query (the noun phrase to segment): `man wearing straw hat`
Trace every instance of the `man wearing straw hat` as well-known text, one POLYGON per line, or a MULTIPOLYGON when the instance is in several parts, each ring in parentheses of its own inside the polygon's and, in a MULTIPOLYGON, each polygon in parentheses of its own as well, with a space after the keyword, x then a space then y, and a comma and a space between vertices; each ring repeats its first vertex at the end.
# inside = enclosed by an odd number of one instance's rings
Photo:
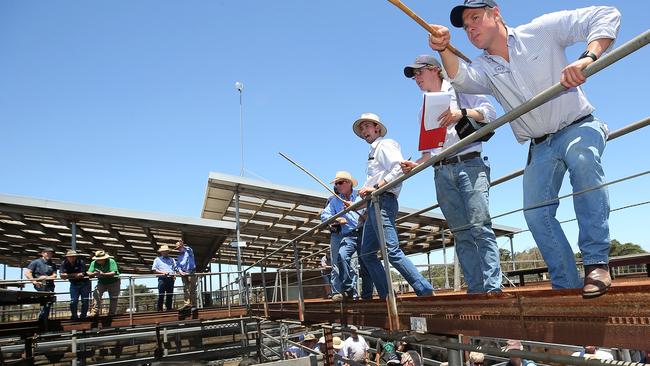
POLYGON ((157 311, 163 311, 163 301, 165 302, 166 310, 171 310, 173 306, 173 296, 175 277, 177 270, 177 264, 175 260, 169 256, 170 249, 168 245, 162 245, 158 250, 160 255, 153 261, 152 270, 158 275, 158 287, 159 295, 158 293, 157 311))
POLYGON ((183 239, 180 239, 176 244, 175 248, 180 252, 176 260, 178 272, 182 279, 184 295, 184 304, 183 308, 191 308, 196 306, 196 286, 197 278, 195 274, 196 265, 193 249, 184 243, 183 239))
POLYGON ((620 26, 620 12, 613 7, 595 6, 546 14, 526 24, 511 28, 506 25, 499 7, 494 0, 465 0, 463 4, 453 8, 450 15, 451 25, 463 29, 474 46, 485 51, 471 64, 461 62, 448 48, 451 36, 449 30, 445 26, 431 25, 436 34, 429 37, 429 46, 439 53, 451 82, 459 92, 492 94, 508 112, 559 82, 567 89, 546 103, 509 123, 519 143, 530 141, 528 159, 523 178, 523 205, 526 222, 548 266, 552 288, 582 288, 582 298, 595 298, 606 293, 611 284, 608 263, 610 244, 608 217, 610 210, 608 193, 601 161, 608 134, 608 126, 592 115, 594 108, 589 102, 580 86, 586 81, 582 70, 597 60, 612 45, 620 26), (556 216, 559 190, 568 170, 574 195, 573 200, 579 230, 578 243, 584 265, 584 282, 579 277, 572 248, 556 216), (569 63, 565 52, 566 48, 576 43, 587 41, 586 50, 574 61, 569 63))
MULTIPOLYGON (((368 205, 368 217, 364 225, 361 248, 361 258, 369 273, 381 299, 385 299, 388 293, 388 285, 384 269, 376 254, 380 247, 377 230, 383 230, 389 262, 401 273, 404 278, 414 289, 418 296, 427 296, 433 294, 433 287, 418 271, 414 264, 407 258, 399 246, 399 242, 395 225, 395 221, 398 211, 398 203, 397 199, 401 189, 401 183, 380 195, 379 200, 382 227, 377 227, 374 204, 372 200, 368 205)), ((366 141, 370 146, 368 157, 366 182, 358 192, 363 198, 402 175, 400 164, 403 159, 399 144, 394 140, 384 138, 388 130, 375 113, 365 113, 353 123, 353 130, 355 134, 366 141)))
MULTIPOLYGON (((351 261, 353 254, 358 251, 361 237, 360 216, 357 211, 350 211, 336 219, 334 223, 330 224, 331 242, 330 252, 332 269, 331 273, 332 293, 333 291, 332 301, 339 302, 345 298, 353 298, 356 292, 355 284, 357 276, 351 261)), ((338 194, 329 198, 326 206, 321 215, 321 220, 324 221, 344 210, 350 205, 360 199, 358 191, 353 188, 357 185, 357 181, 348 171, 338 171, 331 183, 335 185, 334 192, 338 194)), ((372 298, 372 281, 369 276, 365 276, 365 267, 361 271, 363 276, 362 281, 363 289, 361 298, 368 299, 372 298)))
POLYGON ((91 289, 91 283, 86 269, 86 265, 83 259, 79 257, 78 253, 74 250, 68 250, 65 255, 65 258, 61 265, 60 271, 61 279, 69 279, 70 295, 70 311, 72 320, 85 319, 87 315, 89 306, 89 300, 91 289), (78 301, 81 297, 81 311, 78 315, 78 301))
MULTIPOLYGON (((38 258, 30 262, 25 271, 25 277, 31 281, 36 291, 45 291, 54 292, 55 286, 54 281, 57 277, 57 266, 53 263, 52 258, 54 254, 54 249, 47 247, 41 249, 41 258, 38 258)), ((48 302, 43 304, 40 310, 38 320, 43 321, 49 319, 49 314, 52 303, 48 302)))
POLYGON ((90 265, 88 271, 89 277, 98 277, 98 282, 93 294, 93 300, 89 316, 101 315, 102 299, 104 292, 108 292, 109 298, 109 308, 108 315, 114 315, 117 309, 118 299, 120 291, 119 269, 115 259, 103 250, 98 250, 92 258, 93 260, 90 265))
MULTIPOLYGON (((459 152, 435 164, 434 169, 434 176, 437 200, 455 238, 455 247, 465 279, 468 293, 500 292, 502 280, 499 252, 489 213, 490 168, 487 162, 487 156, 481 157, 482 142, 474 142, 459 152)), ((402 161, 402 170, 406 173, 442 150, 460 141, 455 125, 464 117, 470 117, 479 122, 491 122, 496 116, 494 108, 485 96, 456 93, 450 83, 442 78, 442 67, 437 59, 430 55, 421 55, 416 58, 414 63, 404 68, 404 76, 414 80, 423 92, 445 92, 451 94, 450 106, 438 119, 439 123, 446 131, 443 147, 430 150, 423 150, 420 158, 416 161, 402 161)), ((419 112, 422 118, 423 110, 419 112)))

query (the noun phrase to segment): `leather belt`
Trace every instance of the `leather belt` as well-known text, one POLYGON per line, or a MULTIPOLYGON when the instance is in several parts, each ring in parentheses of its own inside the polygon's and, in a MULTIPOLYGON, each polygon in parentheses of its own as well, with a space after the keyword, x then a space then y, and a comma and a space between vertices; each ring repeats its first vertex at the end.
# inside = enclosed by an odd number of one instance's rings
POLYGON ((440 166, 449 164, 453 164, 472 159, 479 157, 480 157, 481 153, 479 152, 471 152, 466 154, 454 156, 440 161, 434 164, 436 166, 440 166))
MULTIPOLYGON (((533 138, 531 139, 532 143, 536 145, 541 143, 543 142, 554 133, 550 133, 543 136, 537 138, 533 138)), ((563 128, 579 123, 590 117, 592 117, 592 113, 582 117, 576 120, 563 128)), ((558 131, 554 132, 557 133, 557 132, 558 131)))

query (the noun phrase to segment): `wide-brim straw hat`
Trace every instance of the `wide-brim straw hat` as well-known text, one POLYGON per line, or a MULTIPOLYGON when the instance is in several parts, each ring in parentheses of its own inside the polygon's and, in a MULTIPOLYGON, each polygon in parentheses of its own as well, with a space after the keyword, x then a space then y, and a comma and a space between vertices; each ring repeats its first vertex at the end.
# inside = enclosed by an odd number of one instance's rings
POLYGON ((304 336, 303 341, 307 341, 316 340, 316 337, 312 334, 308 334, 304 336))
POLYGON ((80 254, 74 250, 68 250, 65 255, 65 257, 77 256, 80 254))
POLYGON ((103 250, 99 250, 97 251, 96 251, 94 256, 91 258, 94 260, 99 260, 111 258, 113 257, 111 256, 103 250))
POLYGON ((358 182, 357 181, 349 172, 345 171, 337 171, 335 177, 335 178, 329 183, 334 184, 339 181, 343 180, 347 180, 351 182, 353 187, 357 186, 358 182))
POLYGON ((167 245, 163 245, 156 251, 161 252, 168 252, 172 249, 167 245))
POLYGON ((339 350, 343 348, 343 343, 340 337, 336 336, 334 337, 333 338, 333 347, 335 350, 339 350))
POLYGON ((379 116, 373 113, 363 113, 353 124, 353 130, 356 135, 363 139, 364 139, 360 129, 360 124, 365 121, 370 121, 376 123, 380 128, 380 136, 382 137, 387 134, 387 129, 381 121, 379 116))

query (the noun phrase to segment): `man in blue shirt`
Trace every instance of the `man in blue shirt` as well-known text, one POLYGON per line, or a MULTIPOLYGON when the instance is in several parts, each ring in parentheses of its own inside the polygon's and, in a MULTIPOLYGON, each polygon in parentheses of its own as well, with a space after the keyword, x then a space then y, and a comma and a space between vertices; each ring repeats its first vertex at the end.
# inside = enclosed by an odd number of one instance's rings
POLYGON ((158 276, 158 291, 159 291, 157 307, 158 311, 163 311, 163 299, 165 302, 166 310, 171 310, 173 303, 173 295, 175 278, 175 274, 177 271, 177 265, 175 260, 169 256, 170 247, 166 245, 162 245, 159 249, 160 256, 155 259, 153 264, 152 269, 158 276))
MULTIPOLYGON (((331 263, 332 267, 331 278, 333 296, 332 300, 336 302, 342 301, 344 296, 352 299, 355 294, 356 271, 351 264, 352 255, 358 251, 361 240, 360 216, 358 212, 352 211, 337 218, 335 222, 330 224, 331 242, 331 263)), ((321 214, 321 220, 325 221, 343 210, 360 199, 357 191, 353 189, 358 183, 348 171, 338 171, 331 183, 335 185, 334 191, 338 193, 338 197, 334 196, 330 197, 325 208, 321 214)), ((372 299, 372 282, 369 276, 365 276, 366 270, 361 268, 362 282, 362 299, 372 299)))
POLYGON ((77 252, 73 250, 68 250, 61 265, 60 272, 62 279, 68 279, 70 284, 70 306, 71 318, 72 320, 85 319, 87 316, 89 305, 89 300, 91 289, 91 282, 87 273, 84 260, 79 257, 77 252), (78 301, 81 296, 81 314, 78 316, 78 301))
MULTIPOLYGON (((27 267, 25 274, 26 278, 31 281, 36 291, 45 291, 54 292, 55 287, 54 280, 57 276, 57 266, 52 261, 54 250, 48 247, 41 250, 41 258, 33 260, 27 267)), ((48 319, 50 310, 52 303, 47 301, 41 308, 39 314, 39 320, 44 321, 48 319)))
POLYGON ((179 255, 177 258, 177 268, 183 282, 184 300, 184 304, 183 308, 194 307, 196 306, 196 283, 197 279, 195 273, 196 266, 194 254, 192 248, 186 245, 181 238, 176 244, 175 248, 179 251, 179 255))

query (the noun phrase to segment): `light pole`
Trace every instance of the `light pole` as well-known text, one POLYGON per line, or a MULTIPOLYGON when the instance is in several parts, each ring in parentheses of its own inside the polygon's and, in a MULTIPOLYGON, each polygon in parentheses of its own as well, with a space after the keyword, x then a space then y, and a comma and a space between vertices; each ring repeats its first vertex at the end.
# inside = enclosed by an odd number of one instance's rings
POLYGON ((243 97, 243 87, 244 89, 243 83, 238 81, 235 83, 235 87, 239 92, 240 117, 240 141, 241 159, 241 163, 240 176, 244 176, 244 157, 243 134, 243 105, 242 101, 243 97))

